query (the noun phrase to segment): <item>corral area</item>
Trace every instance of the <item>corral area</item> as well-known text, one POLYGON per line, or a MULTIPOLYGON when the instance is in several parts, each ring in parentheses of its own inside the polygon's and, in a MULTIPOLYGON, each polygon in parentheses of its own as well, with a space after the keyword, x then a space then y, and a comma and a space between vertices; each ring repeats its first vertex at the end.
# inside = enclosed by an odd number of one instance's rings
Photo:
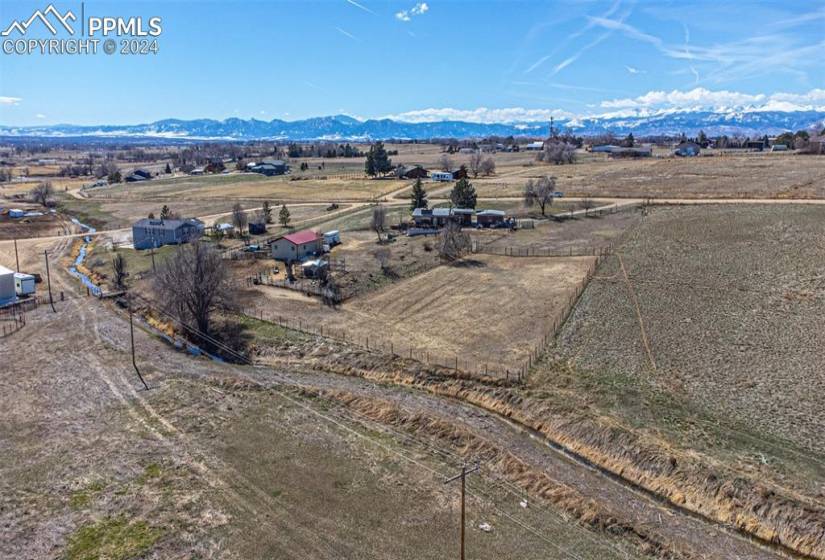
POLYGON ((245 304, 251 308, 251 315, 262 313, 268 318, 279 317, 312 329, 322 328, 331 335, 359 344, 411 356, 421 361, 477 372, 488 369, 490 374, 500 375, 520 370, 529 355, 562 316, 576 290, 584 281, 596 259, 590 257, 542 259, 476 255, 455 264, 441 266, 393 284, 374 293, 349 300, 336 310, 325 306, 319 300, 278 288, 260 287, 247 294, 245 304))
POLYGON ((825 208, 817 206, 762 205, 719 205, 715 206, 654 208, 626 241, 620 253, 605 261, 560 335, 556 353, 577 368, 612 372, 654 385, 664 391, 769 436, 780 437, 819 453, 825 446, 821 396, 825 366, 821 350, 825 345, 822 317, 825 310, 825 296, 821 264, 825 258, 825 208))

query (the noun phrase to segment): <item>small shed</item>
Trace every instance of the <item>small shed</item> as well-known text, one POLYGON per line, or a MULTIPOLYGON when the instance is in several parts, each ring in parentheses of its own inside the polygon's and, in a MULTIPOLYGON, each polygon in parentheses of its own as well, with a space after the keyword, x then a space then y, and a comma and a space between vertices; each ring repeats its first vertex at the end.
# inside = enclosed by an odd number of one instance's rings
POLYGON ((262 222, 250 222, 248 226, 249 233, 252 235, 258 235, 266 233, 267 229, 266 228, 266 223, 262 222))
POLYGON ((35 286, 36 280, 33 275, 22 273, 14 273, 15 292, 17 296, 27 296, 35 293, 35 286))
POLYGON ((788 146, 784 144, 774 144, 771 148, 772 153, 773 152, 781 152, 788 151, 788 146))
POLYGON ((19 209, 9 209, 8 214, 9 218, 20 218, 25 217, 26 211, 19 209))
POLYGON ((327 261, 319 259, 313 259, 302 263, 301 267, 302 275, 306 278, 316 278, 320 276, 322 272, 328 269, 329 264, 327 261))
POLYGON ((4 305, 16 301, 15 278, 15 272, 0 265, 0 305, 4 305))
POLYGON ((438 182, 447 182, 453 180, 453 175, 451 172, 435 171, 431 173, 430 177, 433 181, 438 182))
POLYGON ((528 144, 524 147, 525 150, 530 151, 539 151, 543 149, 544 147, 544 142, 542 141, 535 141, 537 142, 532 142, 528 144))
POLYGON ((304 230, 285 235, 275 240, 271 244, 271 254, 274 259, 285 262, 298 261, 303 261, 308 257, 320 253, 322 248, 322 237, 312 230, 304 230))

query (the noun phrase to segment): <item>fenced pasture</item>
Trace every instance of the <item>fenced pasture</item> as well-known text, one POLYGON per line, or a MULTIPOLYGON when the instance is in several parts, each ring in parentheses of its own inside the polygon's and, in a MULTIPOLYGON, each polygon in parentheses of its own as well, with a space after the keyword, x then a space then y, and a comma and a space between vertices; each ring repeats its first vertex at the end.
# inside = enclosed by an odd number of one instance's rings
POLYGON ((656 207, 623 243, 621 252, 607 258, 560 333, 554 352, 581 369, 628 376, 653 385, 694 406, 720 414, 759 433, 784 438, 821 454, 825 448, 825 417, 822 413, 822 388, 825 384, 825 329, 821 328, 825 309, 825 284, 821 265, 825 260, 825 207, 793 205, 720 205, 697 207, 656 207))
POLYGON ((267 286, 258 286, 253 295, 245 298, 244 306, 250 316, 279 321, 288 321, 291 327, 336 338, 367 347, 466 372, 499 377, 516 377, 527 369, 565 317, 595 270, 597 257, 519 259, 490 255, 474 255, 454 265, 442 266, 390 285, 374 293, 357 297, 334 309, 323 305, 318 298, 267 286))

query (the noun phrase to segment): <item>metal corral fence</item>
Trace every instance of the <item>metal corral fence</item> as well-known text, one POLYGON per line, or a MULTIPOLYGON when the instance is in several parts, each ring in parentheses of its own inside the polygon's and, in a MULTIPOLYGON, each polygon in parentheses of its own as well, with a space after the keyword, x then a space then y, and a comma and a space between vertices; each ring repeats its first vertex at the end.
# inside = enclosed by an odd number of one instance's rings
POLYGON ((484 254, 501 256, 520 257, 583 257, 587 256, 596 257, 601 257, 611 254, 613 250, 613 245, 585 248, 552 249, 539 247, 492 247, 484 245, 473 244, 472 251, 475 254, 484 254))
POLYGON ((286 279, 275 279, 270 275, 263 273, 256 276, 246 278, 246 286, 250 287, 254 285, 262 285, 286 289, 302 293, 308 296, 327 297, 334 298, 339 303, 355 295, 355 290, 338 287, 335 293, 327 288, 321 286, 315 281, 297 278, 291 282, 286 279))
POLYGON ((377 336, 359 336, 345 330, 315 325, 299 318, 291 318, 260 310, 243 309, 242 314, 258 320, 278 325, 283 328, 332 339, 357 346, 368 350, 408 359, 430 366, 435 366, 454 371, 455 377, 495 383, 522 384, 529 371, 546 347, 566 321, 602 261, 610 253, 596 254, 596 259, 589 266, 585 275, 568 298, 567 302, 558 312, 551 323, 547 324, 540 339, 529 351, 526 359, 520 359, 521 363, 514 362, 509 364, 471 359, 454 354, 449 356, 411 345, 400 345, 377 336))
POLYGON ((34 296, 0 308, 0 338, 4 338, 18 331, 24 327, 26 323, 26 312, 36 309, 39 305, 38 298, 34 296))

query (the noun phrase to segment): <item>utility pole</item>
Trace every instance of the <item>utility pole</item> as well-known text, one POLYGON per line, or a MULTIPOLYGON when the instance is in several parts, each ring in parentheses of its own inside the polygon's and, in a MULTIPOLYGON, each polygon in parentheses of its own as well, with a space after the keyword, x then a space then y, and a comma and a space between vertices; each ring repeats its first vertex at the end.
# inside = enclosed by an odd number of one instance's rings
POLYGON ((459 479, 461 482, 461 506, 460 549, 460 560, 465 560, 465 494, 466 476, 478 471, 481 465, 477 462, 473 468, 467 469, 466 464, 462 465, 461 473, 444 481, 444 484, 448 484, 459 479))
POLYGON ((44 250, 44 254, 46 270, 47 278, 47 283, 49 295, 49 301, 52 311, 56 313, 56 310, 54 306, 51 288, 49 266, 47 250, 44 250))
POLYGON ((132 363, 135 370, 141 382, 146 390, 149 390, 149 388, 141 374, 136 364, 135 349, 134 336, 133 317, 131 301, 131 297, 127 296, 127 302, 129 314, 131 349, 132 363))
POLYGON ((16 261, 16 270, 19 274, 20 271, 19 260, 17 242, 16 237, 14 240, 15 257, 16 261))

